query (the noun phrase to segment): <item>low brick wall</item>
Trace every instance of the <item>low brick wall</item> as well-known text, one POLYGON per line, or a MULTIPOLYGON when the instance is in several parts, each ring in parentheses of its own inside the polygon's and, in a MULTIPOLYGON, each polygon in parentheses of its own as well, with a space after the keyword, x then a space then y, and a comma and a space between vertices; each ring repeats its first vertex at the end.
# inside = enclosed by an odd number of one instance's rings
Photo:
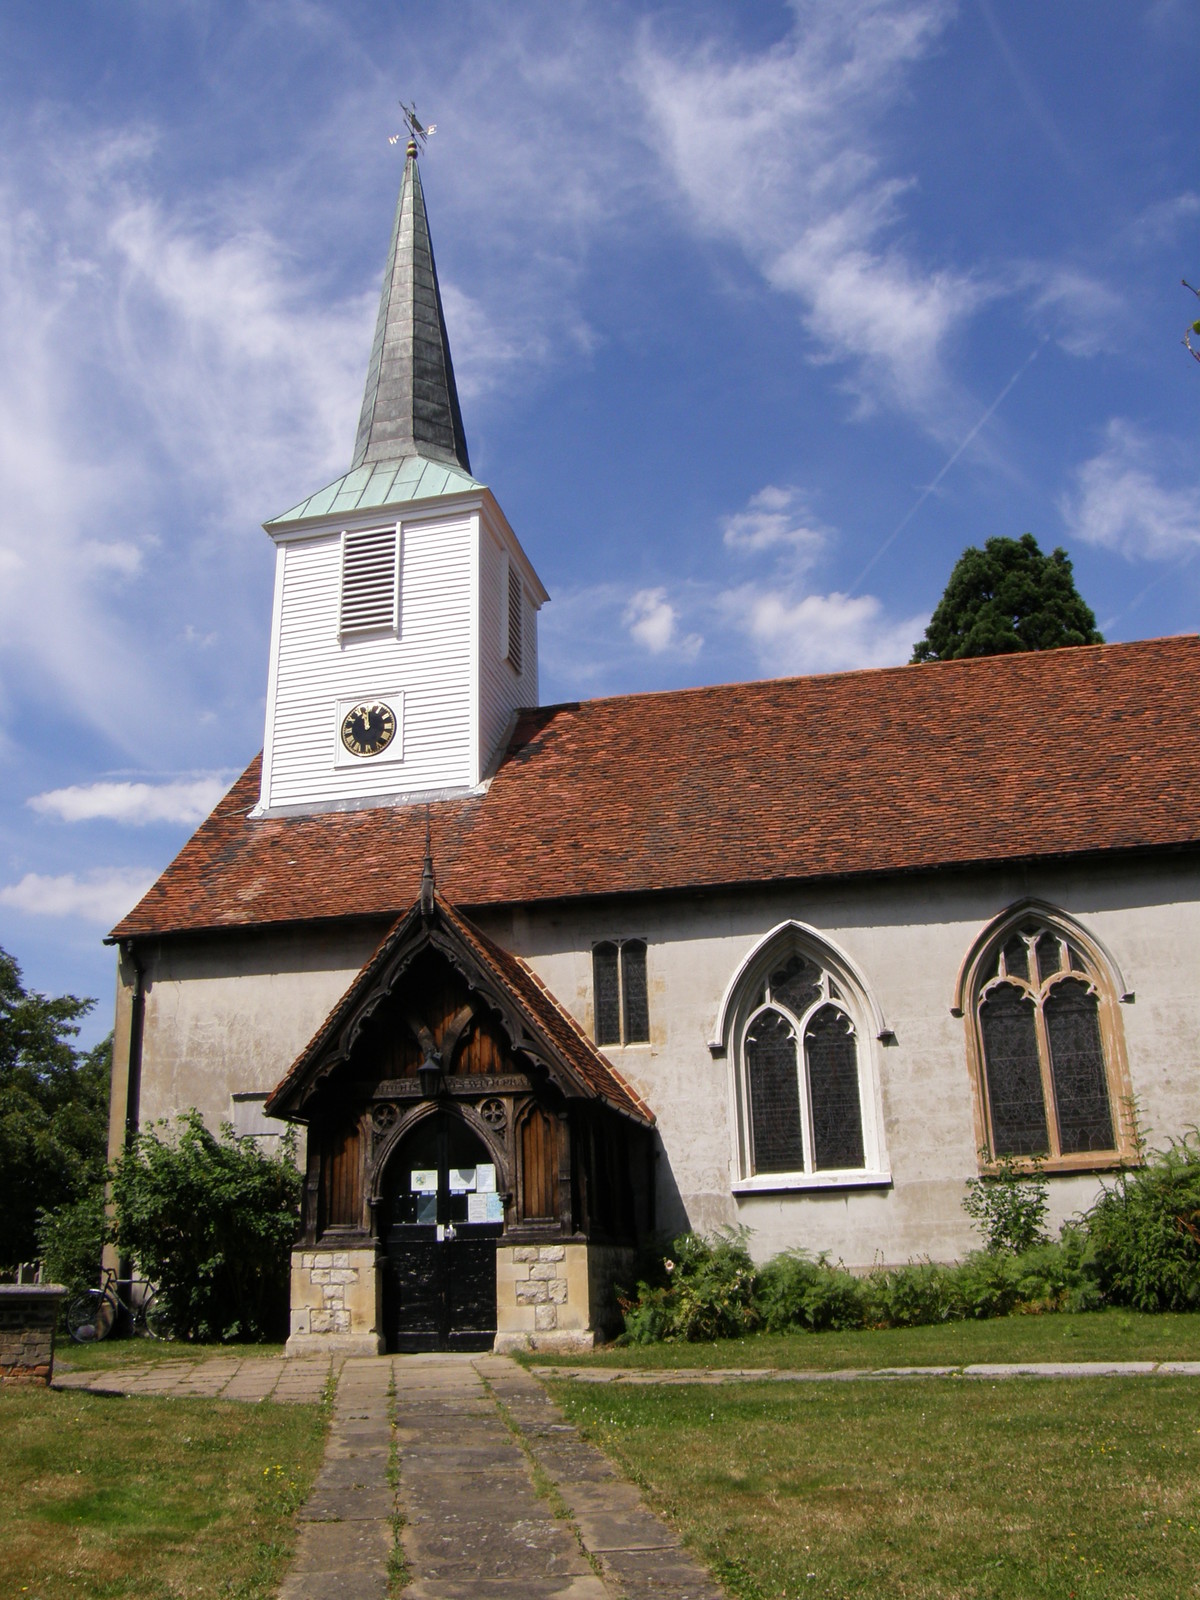
POLYGON ((52 1379, 56 1323, 60 1304, 68 1291, 60 1285, 0 1285, 0 1384, 49 1384, 52 1379))

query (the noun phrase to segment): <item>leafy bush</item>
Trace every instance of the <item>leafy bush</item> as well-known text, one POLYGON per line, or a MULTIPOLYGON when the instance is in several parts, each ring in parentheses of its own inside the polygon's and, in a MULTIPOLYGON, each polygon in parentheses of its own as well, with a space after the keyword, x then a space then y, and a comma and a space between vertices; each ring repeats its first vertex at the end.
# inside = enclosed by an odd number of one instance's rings
POLYGON ((765 1324, 771 1331, 802 1329, 810 1331, 841 1331, 863 1327, 866 1319, 866 1301, 863 1282, 844 1268, 831 1266, 825 1254, 815 1258, 800 1249, 781 1253, 765 1265, 760 1276, 760 1296, 765 1324))
POLYGON ((1020 1255, 1046 1241, 1045 1225, 1048 1208, 1047 1180, 1038 1162, 1029 1168, 1010 1157, 1000 1159, 995 1174, 969 1179, 963 1208, 982 1234, 988 1251, 1020 1255))
POLYGON ((178 1337, 202 1340, 262 1339, 278 1333, 286 1325, 290 1248, 296 1232, 301 1183, 290 1141, 279 1154, 264 1154, 251 1140, 239 1140, 227 1124, 217 1139, 195 1109, 178 1118, 179 1134, 171 1140, 155 1130, 143 1132, 113 1170, 117 1239, 123 1251, 135 1258, 143 1275, 156 1285, 178 1337))
POLYGON ((907 1327, 940 1323, 959 1315, 954 1288, 954 1274, 956 1269, 929 1262, 918 1262, 891 1269, 876 1269, 864 1281, 868 1325, 882 1327, 907 1327))
POLYGON ((45 1281, 64 1285, 71 1291, 68 1300, 99 1284, 102 1252, 106 1234, 106 1223, 103 1185, 97 1184, 79 1198, 50 1211, 43 1211, 38 1215, 37 1237, 45 1281))
POLYGON ((1099 1308, 1104 1299, 1098 1282, 1093 1250, 1086 1228, 1068 1223, 1058 1241, 1048 1241, 1017 1257, 1017 1302, 1020 1309, 1032 1311, 1085 1311, 1099 1308))
POLYGON ((1149 1154, 1142 1169, 1122 1173, 1088 1212, 1086 1221, 1098 1282, 1108 1300, 1144 1311, 1182 1311, 1200 1308, 1200 1136, 1194 1131, 1162 1151, 1149 1154))
POLYGON ((756 1327, 761 1320, 756 1297, 757 1274, 746 1245, 747 1229, 720 1229, 708 1236, 688 1232, 673 1240, 671 1256, 663 1258, 658 1282, 639 1280, 633 1296, 618 1296, 625 1321, 624 1342, 639 1343, 677 1340, 695 1342, 738 1336, 756 1327))

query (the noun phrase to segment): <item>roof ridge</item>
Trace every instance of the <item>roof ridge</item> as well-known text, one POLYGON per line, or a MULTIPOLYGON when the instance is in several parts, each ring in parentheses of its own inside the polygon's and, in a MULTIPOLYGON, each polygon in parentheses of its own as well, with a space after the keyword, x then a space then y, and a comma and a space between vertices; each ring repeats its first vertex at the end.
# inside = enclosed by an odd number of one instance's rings
POLYGON ((1192 640, 1200 642, 1200 632, 1184 631, 1143 640, 1107 641, 1101 644, 1056 647, 1050 650, 1031 650, 917 663, 910 662, 872 667, 861 667, 815 673, 785 674, 773 677, 723 681, 715 684, 705 684, 586 697, 520 708, 517 715, 524 717, 542 713, 620 702, 660 700, 669 697, 701 696, 736 689, 752 689, 800 683, 814 683, 907 673, 916 667, 949 669, 993 666, 1002 662, 1013 663, 1045 660, 1053 656, 1096 654, 1192 640))

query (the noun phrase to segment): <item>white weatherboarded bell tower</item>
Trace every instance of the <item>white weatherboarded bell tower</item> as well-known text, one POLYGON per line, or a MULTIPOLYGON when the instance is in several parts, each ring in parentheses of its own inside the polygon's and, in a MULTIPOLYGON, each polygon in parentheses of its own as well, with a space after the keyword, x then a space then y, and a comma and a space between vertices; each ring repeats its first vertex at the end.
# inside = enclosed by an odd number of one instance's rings
POLYGON ((537 611, 549 597, 490 491, 471 475, 414 145, 409 143, 351 471, 264 526, 278 550, 259 816, 426 800, 470 793, 485 783, 518 708, 538 704, 537 611))

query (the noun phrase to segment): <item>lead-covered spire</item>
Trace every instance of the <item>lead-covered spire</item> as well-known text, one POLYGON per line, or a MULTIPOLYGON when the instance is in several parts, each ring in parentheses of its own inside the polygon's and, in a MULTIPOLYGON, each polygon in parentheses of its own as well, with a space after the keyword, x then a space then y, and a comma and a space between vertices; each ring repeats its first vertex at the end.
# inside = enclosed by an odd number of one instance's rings
POLYGON ((419 173, 416 144, 410 140, 392 234, 352 468, 414 456, 458 466, 471 473, 419 173))

